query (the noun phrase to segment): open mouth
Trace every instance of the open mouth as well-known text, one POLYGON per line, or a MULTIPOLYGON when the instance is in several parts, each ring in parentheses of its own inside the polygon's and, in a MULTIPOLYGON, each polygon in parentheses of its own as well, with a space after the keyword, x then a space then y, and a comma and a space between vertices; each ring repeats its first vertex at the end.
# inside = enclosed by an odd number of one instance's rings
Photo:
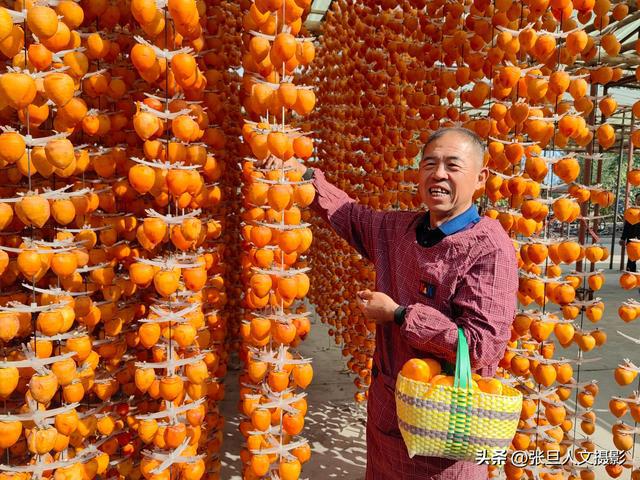
POLYGON ((430 188, 429 189, 429 194, 434 198, 441 198, 449 195, 450 193, 448 190, 442 187, 432 187, 430 188))

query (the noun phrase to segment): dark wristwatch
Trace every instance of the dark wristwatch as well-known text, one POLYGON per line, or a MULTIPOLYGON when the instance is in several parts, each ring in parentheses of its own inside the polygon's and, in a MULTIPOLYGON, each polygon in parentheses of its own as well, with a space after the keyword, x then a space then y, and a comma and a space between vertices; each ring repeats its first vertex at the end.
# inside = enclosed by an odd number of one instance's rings
POLYGON ((398 306, 394 312, 394 322, 398 325, 400 326, 404 324, 406 311, 406 307, 402 306, 398 306))
POLYGON ((314 173, 314 169, 311 167, 309 167, 302 176, 303 180, 309 180, 313 178, 314 173))

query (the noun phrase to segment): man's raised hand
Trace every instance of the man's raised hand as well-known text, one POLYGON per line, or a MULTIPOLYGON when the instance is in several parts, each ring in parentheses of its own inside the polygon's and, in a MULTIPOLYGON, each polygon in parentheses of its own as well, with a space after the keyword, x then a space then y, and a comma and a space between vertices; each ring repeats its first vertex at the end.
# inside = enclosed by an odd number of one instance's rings
POLYGON ((259 168, 272 169, 279 169, 283 167, 292 169, 298 171, 302 174, 305 174, 306 168, 302 163, 297 160, 293 158, 290 159, 285 162, 281 159, 271 154, 266 160, 256 162, 255 166, 259 168))
POLYGON ((393 321, 395 311, 399 306, 391 297, 381 292, 373 292, 367 289, 367 290, 357 292, 357 299, 358 305, 368 319, 380 324, 393 321))

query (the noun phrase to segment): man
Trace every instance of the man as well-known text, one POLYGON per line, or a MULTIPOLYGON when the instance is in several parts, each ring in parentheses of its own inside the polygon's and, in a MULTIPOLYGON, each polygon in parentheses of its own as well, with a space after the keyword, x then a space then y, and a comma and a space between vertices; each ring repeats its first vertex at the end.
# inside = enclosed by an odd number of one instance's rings
MULTIPOLYGON (((631 239, 640 239, 640 223, 633 225, 629 222, 625 220, 621 237, 620 245, 624 246, 629 243, 631 239)), ((630 272, 637 272, 637 266, 636 261, 627 260, 626 270, 630 272)), ((635 197, 635 205, 640 207, 640 192, 635 197)))
MULTIPOLYGON (((518 281, 515 250, 509 238, 497 221, 479 216, 472 200, 474 192, 485 183, 489 170, 483 165, 484 149, 482 140, 469 130, 457 128, 436 131, 425 144, 419 167, 419 195, 428 208, 427 213, 403 211, 379 212, 358 204, 344 192, 327 181, 319 169, 306 169, 305 178, 312 177, 317 194, 312 206, 330 223, 334 230, 376 266, 376 291, 359 292, 359 302, 366 316, 377 323, 376 346, 367 411, 367 480, 448 480, 453 479, 478 480, 487 478, 487 467, 468 462, 458 462, 447 459, 417 456, 410 460, 398 427, 394 393, 397 375, 406 361, 415 357, 432 357, 454 364, 457 345, 457 327, 461 325, 468 340, 473 371, 492 377, 504 352, 515 313, 518 281)), ((300 169, 305 168, 295 161, 288 164, 300 169)))

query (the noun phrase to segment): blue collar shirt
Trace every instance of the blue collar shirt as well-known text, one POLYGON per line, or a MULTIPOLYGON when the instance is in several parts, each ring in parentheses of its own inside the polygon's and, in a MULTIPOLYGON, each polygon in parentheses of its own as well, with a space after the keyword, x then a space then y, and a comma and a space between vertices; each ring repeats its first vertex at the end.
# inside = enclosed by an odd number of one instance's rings
POLYGON ((417 243, 424 247, 432 247, 438 243, 447 236, 452 235, 460 231, 470 228, 480 220, 479 214, 475 205, 473 203, 471 207, 464 212, 449 220, 434 229, 430 228, 430 215, 427 211, 421 219, 416 227, 416 239, 417 243))

